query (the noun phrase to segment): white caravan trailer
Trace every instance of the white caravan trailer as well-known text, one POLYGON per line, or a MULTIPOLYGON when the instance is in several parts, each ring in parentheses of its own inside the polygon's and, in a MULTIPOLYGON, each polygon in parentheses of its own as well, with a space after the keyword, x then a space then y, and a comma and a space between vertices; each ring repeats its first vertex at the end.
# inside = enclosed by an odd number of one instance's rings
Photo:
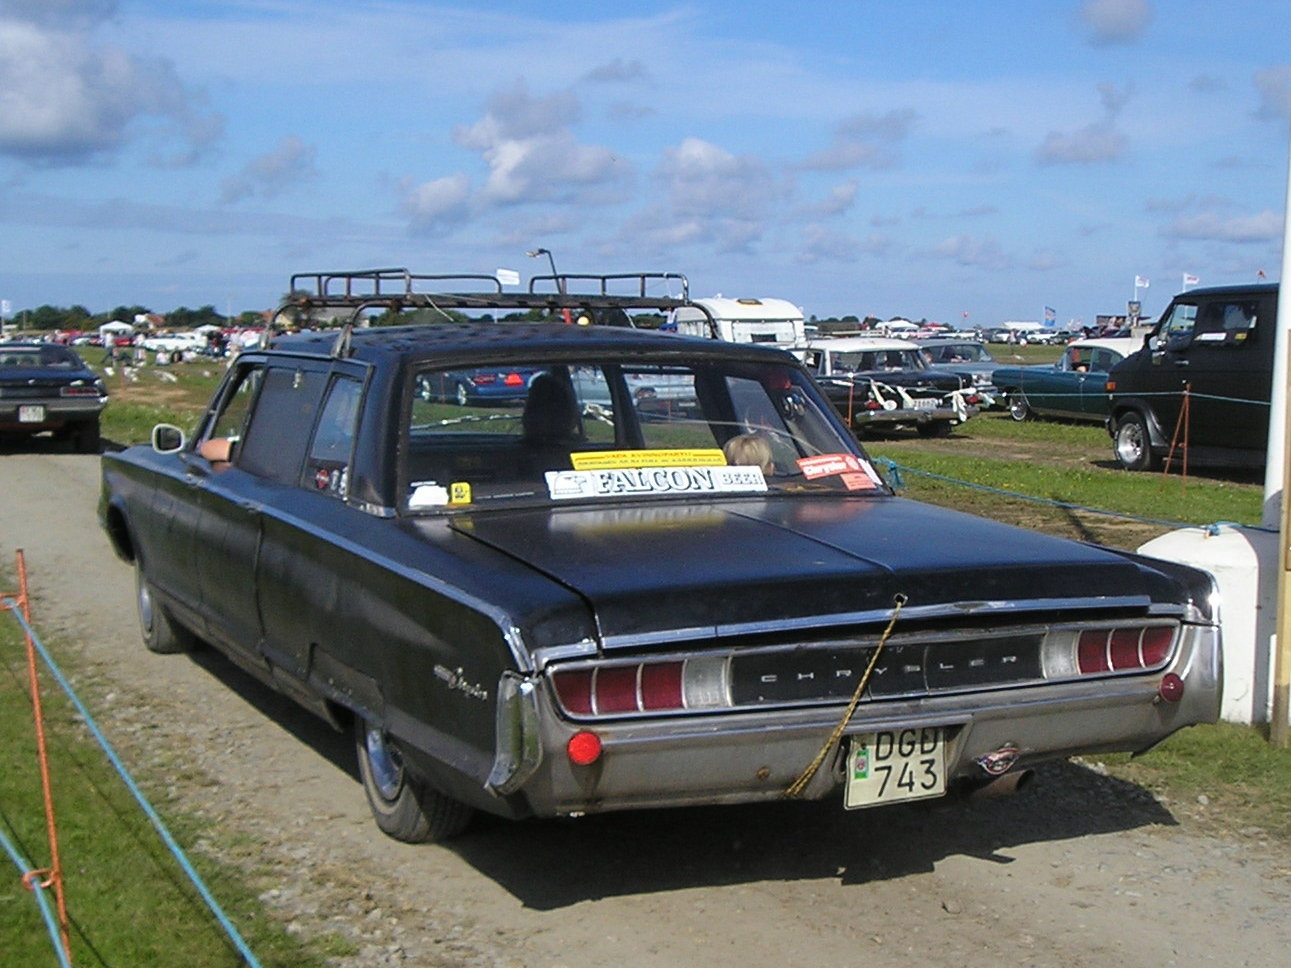
POLYGON ((682 334, 707 337, 715 336, 726 341, 764 343, 787 348, 801 345, 805 340, 805 319, 801 309, 784 299, 770 298, 728 298, 718 297, 692 300, 692 305, 672 310, 668 327, 682 334))

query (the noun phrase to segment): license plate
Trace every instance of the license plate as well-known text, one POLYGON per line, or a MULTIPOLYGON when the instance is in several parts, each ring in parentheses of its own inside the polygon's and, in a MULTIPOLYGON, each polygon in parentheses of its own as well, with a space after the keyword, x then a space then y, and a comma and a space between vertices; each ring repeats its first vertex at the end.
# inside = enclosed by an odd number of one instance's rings
POLYGON ((944 733, 942 727, 920 727, 858 734, 851 737, 848 756, 845 808, 855 809, 888 803, 944 796, 946 790, 944 733))
POLYGON ((913 408, 917 410, 931 410, 936 409, 938 401, 934 398, 930 397, 912 397, 913 408))
POLYGON ((42 405, 27 405, 18 407, 18 419, 20 423, 35 423, 44 422, 46 418, 46 408, 42 405))

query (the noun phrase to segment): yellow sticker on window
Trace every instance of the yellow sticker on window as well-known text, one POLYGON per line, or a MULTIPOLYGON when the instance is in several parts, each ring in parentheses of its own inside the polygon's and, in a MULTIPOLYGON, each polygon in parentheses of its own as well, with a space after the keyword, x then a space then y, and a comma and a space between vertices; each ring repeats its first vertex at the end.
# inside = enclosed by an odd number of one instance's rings
POLYGON ((579 471, 664 467, 725 466, 727 461, 723 451, 717 448, 699 448, 695 449, 668 449, 578 452, 571 454, 573 469, 579 471))
POLYGON ((468 504, 472 503, 472 492, 470 482, 455 482, 450 485, 449 503, 453 505, 468 504))

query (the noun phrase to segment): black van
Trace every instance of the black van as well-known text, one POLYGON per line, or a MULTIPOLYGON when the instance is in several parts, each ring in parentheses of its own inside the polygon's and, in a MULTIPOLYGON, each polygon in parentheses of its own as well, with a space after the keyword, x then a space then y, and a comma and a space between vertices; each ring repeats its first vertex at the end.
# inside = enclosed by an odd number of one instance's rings
POLYGON ((1186 444, 1189 463, 1261 468, 1266 458, 1278 294, 1277 283, 1197 289, 1176 295, 1141 349, 1115 365, 1108 375, 1109 415, 1107 425, 1118 461, 1129 470, 1145 470, 1155 468, 1173 447, 1177 459, 1186 444))

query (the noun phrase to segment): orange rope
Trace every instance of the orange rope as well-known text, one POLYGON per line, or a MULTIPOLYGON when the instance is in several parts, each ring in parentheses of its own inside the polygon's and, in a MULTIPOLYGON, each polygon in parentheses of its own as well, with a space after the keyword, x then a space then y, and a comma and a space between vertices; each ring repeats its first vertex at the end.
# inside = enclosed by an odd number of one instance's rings
MULTIPOLYGON (((47 830, 52 864, 47 883, 54 888, 59 918, 61 939, 67 961, 71 963, 70 935, 61 861, 58 844, 46 741, 34 643, 30 633, 25 633, 28 668, 47 830)), ((31 623, 30 603, 23 549, 18 549, 16 553, 19 584, 18 604, 29 628, 31 623)))

